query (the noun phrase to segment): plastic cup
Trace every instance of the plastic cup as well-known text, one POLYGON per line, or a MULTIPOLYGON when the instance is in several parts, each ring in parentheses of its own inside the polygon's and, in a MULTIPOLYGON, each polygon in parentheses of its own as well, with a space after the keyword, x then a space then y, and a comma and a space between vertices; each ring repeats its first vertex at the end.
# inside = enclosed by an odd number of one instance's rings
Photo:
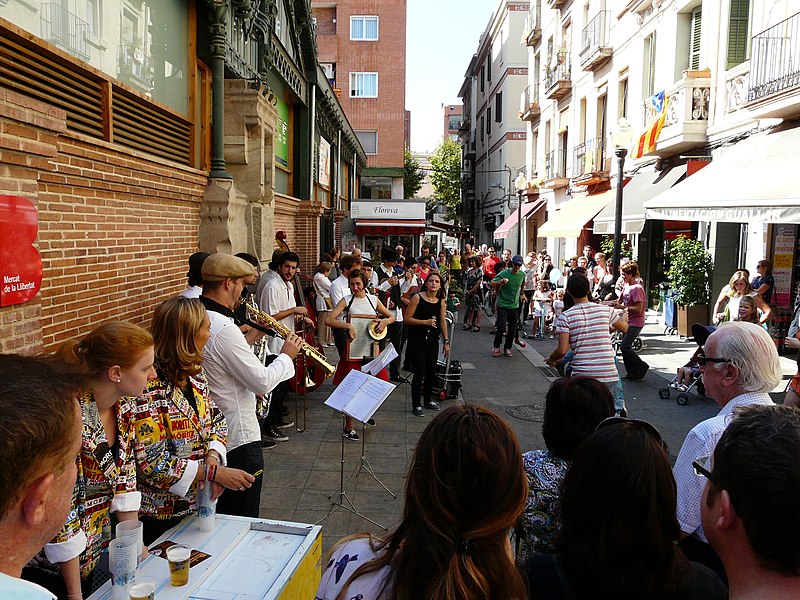
POLYGON ((215 524, 216 500, 211 501, 212 486, 210 482, 205 482, 203 489, 199 489, 197 493, 197 509, 199 525, 199 529, 204 532, 210 532, 214 530, 215 524))
POLYGON ((138 574, 130 585, 129 592, 129 596, 130 600, 154 600, 155 596, 156 584, 155 578, 146 576, 138 576, 138 574))
POLYGON ((130 537, 136 541, 137 547, 137 560, 141 561, 141 556, 143 549, 143 525, 141 521, 137 520, 128 520, 124 521, 120 521, 116 527, 116 538, 121 539, 126 537, 130 537))
POLYGON ((135 575, 137 567, 137 546, 135 538, 129 536, 112 540, 109 545, 109 570, 112 575, 112 596, 113 600, 129 600, 129 592, 130 584, 135 575))
POLYGON ((166 553, 169 565, 171 585, 176 587, 188 585, 191 553, 191 548, 184 545, 175 545, 167 548, 166 553))

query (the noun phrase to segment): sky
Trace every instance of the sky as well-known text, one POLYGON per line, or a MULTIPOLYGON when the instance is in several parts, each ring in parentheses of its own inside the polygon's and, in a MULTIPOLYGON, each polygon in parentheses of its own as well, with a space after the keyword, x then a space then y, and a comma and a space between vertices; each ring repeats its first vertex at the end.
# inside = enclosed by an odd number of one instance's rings
POLYGON ((477 51, 479 38, 485 29, 497 0, 407 0, 407 54, 406 77, 406 109, 411 111, 411 150, 417 152, 432 152, 441 141, 443 132, 443 104, 461 103, 457 95, 464 80, 464 75, 473 54, 477 51))

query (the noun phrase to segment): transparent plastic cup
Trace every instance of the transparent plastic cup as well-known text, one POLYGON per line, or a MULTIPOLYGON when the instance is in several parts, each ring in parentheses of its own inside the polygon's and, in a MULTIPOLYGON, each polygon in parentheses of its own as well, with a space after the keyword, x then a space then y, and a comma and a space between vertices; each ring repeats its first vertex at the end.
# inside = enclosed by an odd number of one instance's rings
POLYGON ((199 529, 204 532, 209 532, 213 531, 215 526, 216 500, 212 501, 211 498, 212 486, 210 482, 205 482, 203 489, 199 489, 197 495, 197 510, 199 525, 199 529))
POLYGON ((183 545, 175 545, 167 548, 166 553, 169 565, 171 585, 177 587, 187 585, 189 580, 189 575, 191 551, 190 547, 183 545))

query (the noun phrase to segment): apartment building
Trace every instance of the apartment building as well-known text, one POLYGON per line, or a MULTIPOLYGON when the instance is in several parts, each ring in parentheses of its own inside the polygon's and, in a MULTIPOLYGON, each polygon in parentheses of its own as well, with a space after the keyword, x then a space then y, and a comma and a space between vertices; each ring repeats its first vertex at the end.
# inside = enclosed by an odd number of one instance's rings
MULTIPOLYGON (((527 84, 528 70, 526 48, 520 44, 529 8, 527 3, 499 0, 479 41, 477 50, 469 64, 459 95, 463 102, 464 121, 460 133, 465 170, 462 189, 464 206, 473 237, 479 242, 490 243, 495 239, 495 230, 514 213, 517 196, 512 183, 518 173, 525 170, 526 159, 525 152, 526 130, 517 113, 519 96, 527 84)), ((516 233, 515 229, 505 242, 514 247, 516 233)))
POLYGON ((463 122, 463 106, 459 104, 457 105, 444 105, 443 110, 444 115, 443 134, 443 139, 448 139, 452 141, 458 141, 458 134, 463 122))
POLYGON ((367 154, 367 167, 362 173, 358 197, 365 199, 380 200, 403 197, 404 142, 406 138, 405 86, 406 54, 406 0, 339 0, 335 1, 312 1, 312 9, 315 19, 320 61, 335 89, 339 90, 341 104, 367 154))

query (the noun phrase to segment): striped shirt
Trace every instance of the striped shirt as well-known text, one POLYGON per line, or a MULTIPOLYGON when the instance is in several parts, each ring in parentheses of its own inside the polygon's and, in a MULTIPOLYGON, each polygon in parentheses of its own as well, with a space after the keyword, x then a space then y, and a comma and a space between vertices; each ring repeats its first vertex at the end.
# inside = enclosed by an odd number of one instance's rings
POLYGON ((615 354, 611 342, 609 329, 619 318, 614 309, 606 305, 583 302, 573 306, 559 317, 556 324, 556 333, 568 333, 570 346, 574 353, 571 365, 573 375, 591 377, 603 383, 617 383, 618 374, 614 358, 615 354))

